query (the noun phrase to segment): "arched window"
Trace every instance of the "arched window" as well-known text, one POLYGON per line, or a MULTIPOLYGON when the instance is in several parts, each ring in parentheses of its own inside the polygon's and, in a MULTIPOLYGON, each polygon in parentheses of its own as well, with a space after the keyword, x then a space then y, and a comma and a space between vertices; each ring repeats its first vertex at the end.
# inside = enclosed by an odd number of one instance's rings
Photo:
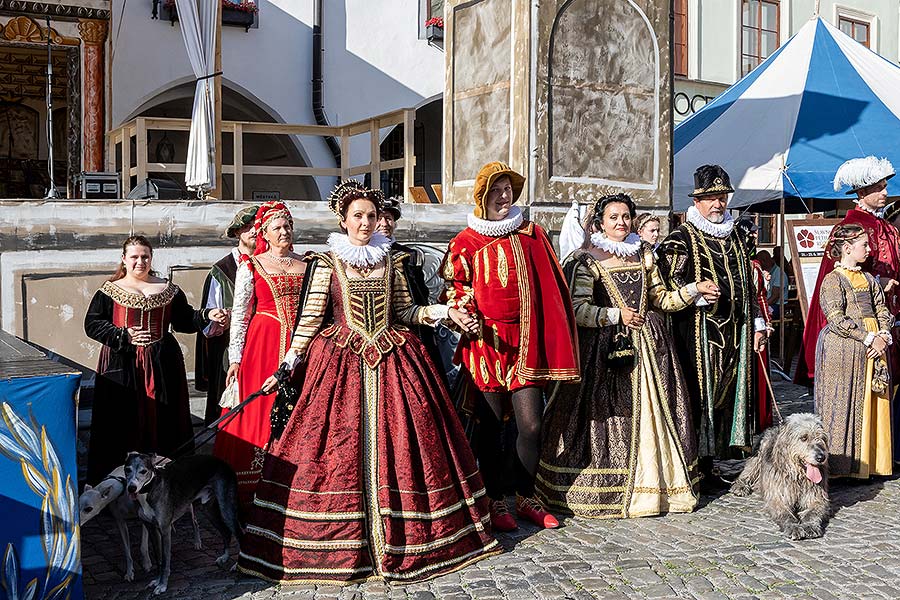
POLYGON ((548 98, 548 153, 551 180, 625 186, 640 189, 655 189, 658 176, 659 154, 659 49, 655 34, 647 17, 632 0, 613 2, 606 0, 568 0, 558 11, 549 39, 548 98))

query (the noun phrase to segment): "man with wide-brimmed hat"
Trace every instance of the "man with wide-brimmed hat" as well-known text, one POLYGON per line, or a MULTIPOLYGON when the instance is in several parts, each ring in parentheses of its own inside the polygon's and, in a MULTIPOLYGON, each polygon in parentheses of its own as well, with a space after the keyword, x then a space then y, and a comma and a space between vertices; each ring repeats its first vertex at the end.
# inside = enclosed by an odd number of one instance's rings
POLYGON ((662 272, 668 280, 670 289, 680 289, 691 283, 710 279, 717 285, 717 291, 709 297, 701 296, 693 306, 671 315, 674 331, 674 342, 694 405, 695 426, 699 436, 698 454, 700 471, 705 477, 704 488, 721 482, 714 472, 713 459, 732 458, 750 449, 754 429, 751 390, 751 374, 756 358, 753 352, 763 349, 767 336, 765 322, 756 303, 752 268, 747 248, 735 227, 735 221, 726 208, 729 195, 734 191, 727 172, 719 165, 703 165, 695 171, 694 205, 688 209, 685 222, 677 228, 663 241, 658 250, 662 272))
MULTIPOLYGON (((894 168, 888 159, 870 156, 846 161, 838 168, 834 180, 834 191, 839 191, 844 187, 850 188, 845 194, 855 196, 856 206, 849 210, 839 225, 858 224, 866 230, 870 251, 868 259, 860 265, 862 270, 876 277, 883 289, 888 310, 896 316, 900 311, 900 232, 882 217, 887 200, 887 183, 895 174, 894 168)), ((830 258, 826 249, 820 268, 814 294, 811 298, 795 380, 799 383, 811 384, 814 374, 816 345, 819 334, 827 323, 819 302, 819 294, 822 282, 826 275, 834 270, 835 260, 830 258)), ((892 373, 900 372, 900 353, 889 351, 892 373)), ((893 337, 895 342, 900 340, 895 327, 893 337)))
POLYGON ((547 236, 538 225, 524 219, 521 209, 514 205, 523 191, 525 178, 502 162, 485 164, 474 181, 474 213, 468 216, 468 226, 451 241, 442 267, 450 307, 464 309, 478 318, 478 327, 461 338, 455 360, 480 393, 475 406, 476 419, 475 448, 491 504, 491 521, 496 530, 512 530, 518 526, 504 504, 502 435, 504 413, 511 404, 518 429, 515 475, 518 514, 542 527, 555 527, 559 524, 534 497, 534 481, 540 449, 544 386, 551 381, 576 381, 580 376, 574 317, 563 273, 547 236))
MULTIPOLYGON (((258 206, 254 205, 243 208, 237 212, 226 229, 226 237, 236 239, 238 244, 230 253, 215 263, 210 270, 205 280, 202 295, 204 308, 220 308, 231 309, 236 275, 241 255, 252 255, 255 245, 255 233, 253 229, 253 222, 258 206)), ((195 386, 198 391, 207 391, 207 402, 204 416, 206 423, 210 423, 219 417, 222 411, 218 404, 225 387, 225 376, 228 369, 226 354, 229 343, 228 326, 212 323, 197 335, 195 354, 195 386)))

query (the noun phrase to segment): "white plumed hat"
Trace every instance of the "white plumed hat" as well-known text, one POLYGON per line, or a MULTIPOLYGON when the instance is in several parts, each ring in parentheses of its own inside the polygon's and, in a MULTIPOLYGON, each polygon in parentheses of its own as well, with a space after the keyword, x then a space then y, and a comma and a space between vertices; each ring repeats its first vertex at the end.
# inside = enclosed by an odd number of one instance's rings
POLYGON ((846 195, 851 195, 859 189, 875 184, 883 180, 889 179, 895 175, 895 169, 887 158, 877 158, 873 156, 862 158, 856 158, 846 161, 838 168, 833 182, 835 191, 839 191, 843 185, 851 188, 846 195))

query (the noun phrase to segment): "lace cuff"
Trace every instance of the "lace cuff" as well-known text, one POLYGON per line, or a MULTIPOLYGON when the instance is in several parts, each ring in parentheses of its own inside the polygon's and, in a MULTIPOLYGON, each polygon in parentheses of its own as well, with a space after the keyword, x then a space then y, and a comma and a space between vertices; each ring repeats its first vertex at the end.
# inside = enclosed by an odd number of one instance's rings
POLYGON ((228 351, 229 363, 240 363, 245 344, 250 314, 249 308, 254 294, 254 284, 252 272, 245 262, 239 265, 236 277, 230 329, 230 339, 228 351))
POLYGON ((442 304, 436 304, 422 307, 418 310, 417 320, 422 324, 433 327, 449 318, 449 306, 442 304))

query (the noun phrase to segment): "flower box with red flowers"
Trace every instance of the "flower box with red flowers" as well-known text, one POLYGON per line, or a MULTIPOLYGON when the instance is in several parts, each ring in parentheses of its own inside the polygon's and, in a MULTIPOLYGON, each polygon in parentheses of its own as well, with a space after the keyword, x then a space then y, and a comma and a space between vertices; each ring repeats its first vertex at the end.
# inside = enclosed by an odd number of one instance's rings
POLYGON ((443 41, 443 34, 444 22, 442 17, 432 17, 425 22, 426 32, 426 36, 429 41, 443 41))
MULTIPOLYGON (((222 0, 222 24, 243 27, 247 30, 254 24, 256 15, 259 9, 257 4, 253 1, 232 2, 228 0, 222 0)), ((169 11, 169 18, 173 25, 178 20, 177 13, 177 8, 175 0, 165 0, 163 7, 169 11)))

